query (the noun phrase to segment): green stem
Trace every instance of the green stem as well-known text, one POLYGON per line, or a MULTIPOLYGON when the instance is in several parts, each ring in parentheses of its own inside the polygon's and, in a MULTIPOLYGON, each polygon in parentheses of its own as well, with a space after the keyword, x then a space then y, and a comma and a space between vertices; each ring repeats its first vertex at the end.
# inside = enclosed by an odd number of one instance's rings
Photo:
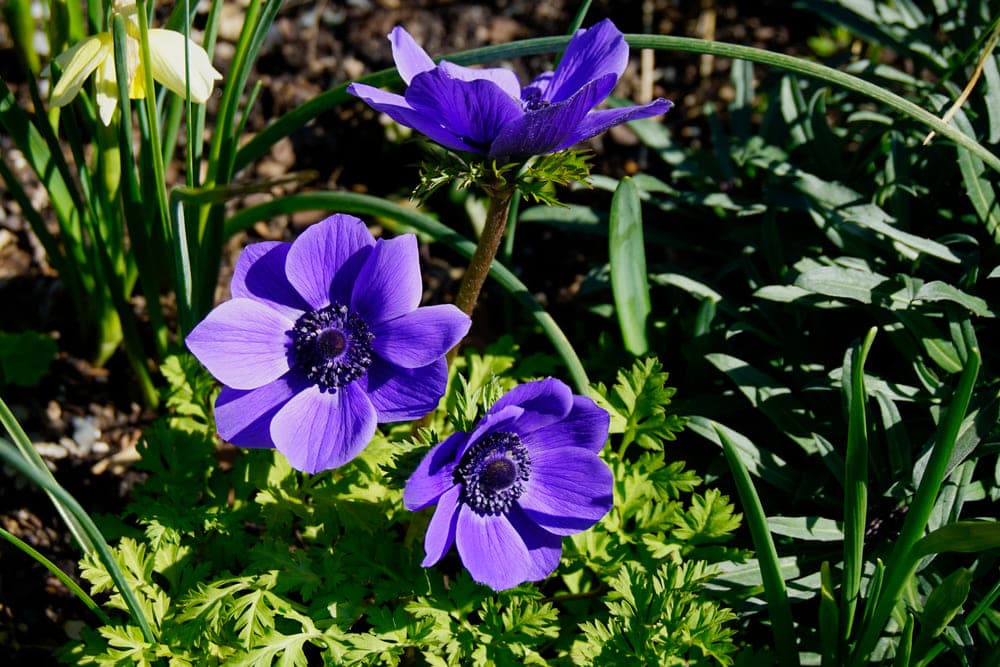
POLYGON ((768 612, 771 622, 777 657, 777 664, 790 666, 799 664, 793 620, 786 586, 781 574, 779 559, 761 502, 747 469, 740 458, 735 446, 722 429, 716 426, 716 431, 734 479, 735 485, 744 509, 744 513, 758 559, 768 612))
POLYGON ((864 383, 864 366, 878 328, 872 327, 862 343, 854 348, 851 353, 849 419, 849 427, 845 460, 844 485, 844 570, 841 633, 846 642, 851 636, 859 597, 864 566, 864 538, 867 520, 868 450, 865 403, 867 396, 864 383))
POLYGON ((6 442, 0 440, 0 459, 50 494, 75 517, 93 543, 98 557, 105 567, 122 596, 134 620, 139 626, 145 641, 151 644, 156 643, 156 636, 135 593, 131 588, 102 534, 90 517, 78 502, 50 476, 47 477, 25 460, 6 442))
MULTIPOLYGON (((1000 171, 1000 158, 975 140, 921 107, 877 85, 850 74, 804 59, 751 47, 692 38, 661 35, 629 35, 624 36, 630 47, 698 53, 745 60, 804 75, 861 94, 913 119, 969 150, 996 171, 1000 171)), ((303 126, 323 112, 354 98, 346 93, 347 82, 317 96, 274 121, 241 148, 236 157, 235 166, 238 170, 266 153, 277 141, 303 126)), ((570 38, 561 36, 530 39, 447 55, 448 61, 462 65, 484 64, 502 60, 554 52, 564 49, 570 38)), ((400 80, 394 68, 377 72, 358 81, 375 86, 397 86, 400 80)))
MULTIPOLYGON (((13 414, 4 401, 0 398, 0 421, 25 460, 36 468, 40 474, 45 475, 55 484, 54 477, 13 414)), ((74 539, 81 550, 89 554, 95 552, 95 546, 79 523, 67 509, 59 503, 55 496, 47 492, 60 515, 66 523, 74 539)))
POLYGON ((468 315, 472 316, 481 291, 497 253, 506 228, 509 209, 515 189, 512 185, 489 189, 490 203, 484 227, 475 251, 463 276, 454 304, 468 315))
POLYGON ((55 576, 97 616, 104 625, 111 625, 112 621, 89 595, 67 574, 42 554, 10 532, 0 527, 0 536, 45 567, 55 576))
MULTIPOLYGON (((160 119, 156 108, 152 70, 152 59, 150 51, 148 17, 145 0, 137 0, 139 32, 140 36, 141 62, 145 64, 142 69, 146 94, 145 103, 148 120, 148 139, 145 147, 151 160, 153 170, 155 198, 160 224, 160 237, 170 241, 171 229, 167 199, 163 147, 160 135, 160 119)), ((147 276, 143 283, 146 290, 147 306, 151 316, 158 356, 162 359, 165 355, 168 342, 167 328, 160 312, 157 284, 147 276), (154 283, 147 286, 147 281, 154 283)), ((146 265, 145 270, 150 271, 154 267, 146 265)))

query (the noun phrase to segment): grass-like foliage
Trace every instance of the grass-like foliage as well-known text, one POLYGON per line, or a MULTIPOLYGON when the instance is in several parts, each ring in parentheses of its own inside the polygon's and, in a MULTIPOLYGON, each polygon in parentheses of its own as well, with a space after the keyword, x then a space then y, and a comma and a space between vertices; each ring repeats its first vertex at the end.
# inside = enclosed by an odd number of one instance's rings
MULTIPOLYGON (((672 393, 655 359, 639 363, 611 389, 595 388, 595 395, 614 401, 618 414, 629 423, 660 422, 661 426, 645 432, 643 453, 625 454, 625 441, 616 434, 602 454, 614 470, 616 506, 594 529, 565 540, 564 558, 557 573, 538 585, 526 584, 498 594, 472 581, 453 554, 431 569, 421 568, 422 537, 429 514, 404 511, 400 484, 429 445, 481 411, 520 375, 509 339, 506 347, 466 356, 447 399, 453 414, 438 418, 415 438, 405 426, 377 438, 357 460, 333 473, 311 476, 296 472, 273 450, 221 458, 214 445, 204 390, 208 378, 188 356, 168 358, 166 401, 173 412, 146 432, 139 466, 149 474, 127 512, 143 530, 136 532, 115 521, 106 527, 127 532, 114 545, 114 555, 152 624, 157 640, 149 643, 127 615, 87 633, 83 641, 66 648, 63 657, 78 664, 152 664, 161 659, 194 664, 266 665, 345 664, 573 664, 579 660, 608 665, 634 660, 658 664, 732 664, 736 615, 703 585, 716 575, 716 563, 746 554, 725 546, 741 522, 730 501, 683 465, 670 451, 669 442, 683 425, 676 417, 663 426, 672 393)), ((87 557, 82 572, 94 595, 112 609, 127 611, 102 564, 87 557)))

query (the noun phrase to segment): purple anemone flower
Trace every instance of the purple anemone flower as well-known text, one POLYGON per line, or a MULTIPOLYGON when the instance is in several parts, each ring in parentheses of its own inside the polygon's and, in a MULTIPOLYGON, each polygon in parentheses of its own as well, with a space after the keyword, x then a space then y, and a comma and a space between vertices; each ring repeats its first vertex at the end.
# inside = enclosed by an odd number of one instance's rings
POLYGON ((405 507, 413 512, 437 504, 425 537, 424 568, 438 562, 454 543, 472 579, 498 590, 545 578, 557 567, 561 554, 561 537, 587 530, 604 516, 613 505, 613 474, 598 455, 608 437, 609 415, 589 398, 572 394, 567 384, 551 378, 521 385, 507 393, 486 414, 471 433, 458 432, 430 450, 408 481, 403 496, 405 507))
POLYGON ((240 447, 277 448, 296 469, 312 473, 337 467, 352 459, 371 441, 378 423, 416 419, 433 409, 445 390, 447 375, 446 352, 463 338, 472 322, 454 305, 418 307, 422 293, 416 237, 411 234, 375 241, 362 220, 338 213, 308 228, 293 243, 265 242, 248 245, 238 259, 231 284, 232 299, 216 307, 186 338, 188 348, 224 386, 215 404, 217 430, 223 439, 240 447))
POLYGON ((497 157, 524 157, 562 150, 624 122, 666 113, 673 103, 661 98, 642 106, 593 111, 614 89, 628 62, 628 46, 622 34, 609 19, 588 28, 577 31, 569 43, 556 70, 543 73, 523 89, 513 71, 500 68, 473 69, 442 61, 438 66, 402 27, 397 27, 388 35, 399 74, 408 86, 403 97, 365 84, 353 83, 346 90, 403 125, 413 128, 445 147, 497 157))

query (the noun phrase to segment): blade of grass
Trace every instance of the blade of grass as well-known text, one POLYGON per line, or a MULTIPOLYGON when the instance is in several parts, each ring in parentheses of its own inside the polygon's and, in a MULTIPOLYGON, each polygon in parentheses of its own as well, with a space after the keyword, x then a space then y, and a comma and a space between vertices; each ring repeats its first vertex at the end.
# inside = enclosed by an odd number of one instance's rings
POLYGON ((822 663, 823 667, 834 667, 838 664, 839 626, 839 613, 829 561, 823 561, 821 565, 821 581, 819 611, 819 628, 822 663))
POLYGON ((60 152, 53 154, 46 139, 28 116, 19 107, 13 95, 0 79, 0 126, 4 127, 46 188, 59 225, 60 238, 68 256, 79 266, 86 266, 86 255, 82 245, 82 235, 79 211, 85 210, 82 200, 71 186, 73 180, 60 152))
POLYGON ((104 625, 111 625, 112 621, 89 595, 69 576, 42 554, 0 526, 0 536, 34 560, 42 565, 61 582, 97 616, 104 625))
MULTIPOLYGON (((113 304, 118 313, 126 354, 140 387, 145 405, 153 407, 158 403, 158 396, 146 365, 146 357, 128 298, 125 276, 115 270, 108 252, 105 239, 99 230, 92 230, 93 242, 98 260, 99 268, 103 270, 113 304)), ((141 199, 135 180, 135 173, 129 148, 131 140, 131 115, 126 74, 126 37, 124 17, 116 13, 112 26, 116 75, 119 89, 120 123, 120 144, 124 164, 123 173, 126 185, 124 196, 127 219, 139 216, 135 211, 130 217, 128 210, 141 211, 141 199)))
MULTIPOLYGON (((46 475, 54 482, 54 477, 26 434, 4 401, 0 398, 0 420, 15 445, 25 460, 37 469, 41 474, 46 475)), ((55 497, 49 494, 57 510, 67 525, 70 532, 80 549, 86 553, 92 553, 95 547, 87 534, 69 511, 58 502, 55 497)))
POLYGON ((872 327, 859 345, 853 347, 850 356, 850 389, 848 438, 844 472, 844 560, 841 639, 848 642, 852 634, 864 566, 864 537, 867 523, 868 449, 867 433, 866 404, 867 395, 864 383, 864 366, 878 328, 872 327))
MULTIPOLYGON (((797 73, 852 91, 879 102, 935 131, 969 150, 996 171, 1000 172, 1000 158, 969 136, 917 105, 888 90, 842 71, 800 58, 757 48, 693 38, 662 35, 628 35, 624 37, 632 48, 698 53, 745 60, 797 73)), ((290 134, 323 112, 353 98, 346 93, 347 82, 315 97, 272 122, 243 147, 237 154, 234 166, 238 170, 265 154, 276 141, 290 134)), ((531 39, 470 50, 446 55, 448 61, 463 65, 483 64, 501 60, 554 52, 564 49, 570 38, 564 36, 531 39)), ((394 69, 387 69, 357 80, 373 86, 398 86, 401 81, 394 69)))
POLYGON ((609 255, 612 289, 616 312, 626 349, 634 356, 642 356, 648 352, 649 346, 646 331, 651 308, 649 286, 647 277, 641 207, 638 190, 633 180, 627 177, 622 179, 612 199, 609 226, 609 255))
POLYGON ((745 519, 750 532, 759 563, 778 661, 781 665, 798 665, 799 661, 795 643, 795 631, 787 591, 782 577, 778 558, 772 537, 767 525, 767 519, 754 485, 733 444, 723 430, 716 429, 742 503, 745 519))
MULTIPOLYGON (((232 180, 240 135, 241 121, 237 120, 237 112, 253 65, 281 5, 281 0, 262 0, 251 0, 225 85, 208 157, 206 184, 212 186, 228 184, 232 180)), ((222 249, 225 209, 220 205, 215 205, 201 210, 197 225, 198 255, 210 259, 196 267, 193 295, 193 318, 201 317, 211 307, 218 275, 219 261, 222 249)))
POLYGON ((910 663, 915 622, 912 614, 907 614, 902 636, 899 641, 893 663, 893 667, 909 667, 910 663))
MULTIPOLYGON (((167 198, 163 150, 160 133, 161 122, 156 106, 149 39, 148 13, 146 0, 137 0, 139 35, 141 62, 147 65, 141 68, 144 76, 145 98, 145 106, 148 122, 142 128, 142 153, 151 162, 153 179, 143 184, 146 192, 153 190, 160 230, 165 241, 170 245, 171 241, 169 234, 171 230, 167 198)), ((146 291, 147 302, 153 324, 158 353, 161 358, 166 355, 167 337, 166 327, 159 312, 159 294, 154 285, 146 291)), ((139 274, 145 289, 146 281, 159 274, 152 264, 140 267, 139 274)))
POLYGON ((922 536, 945 476, 948 464, 969 405, 982 359, 977 347, 971 347, 951 403, 940 425, 935 444, 923 476, 911 503, 899 535, 886 562, 885 581, 880 592, 871 620, 865 627, 853 657, 853 664, 858 667, 866 662, 916 565, 913 549, 922 536))
POLYGON ((145 640, 150 643, 155 643, 156 639, 145 613, 134 592, 129 586, 108 545, 99 529, 79 503, 55 481, 51 475, 46 476, 19 455, 13 447, 4 441, 0 441, 0 459, 15 469, 58 501, 58 506, 64 507, 76 520, 93 544, 95 554, 101 560, 122 596, 135 622, 139 625, 145 640))

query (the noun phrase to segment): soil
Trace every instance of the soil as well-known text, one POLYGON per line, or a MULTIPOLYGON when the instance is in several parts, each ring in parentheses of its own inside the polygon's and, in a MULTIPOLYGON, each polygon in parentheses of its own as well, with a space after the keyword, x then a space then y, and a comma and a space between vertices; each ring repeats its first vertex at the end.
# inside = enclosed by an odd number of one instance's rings
MULTIPOLYGON (((92 366, 64 290, 8 191, 0 184, 0 332, 49 331, 59 344, 59 357, 35 387, 0 386, 0 391, 62 484, 93 514, 120 515, 141 475, 130 468, 141 431, 157 415, 140 409, 123 354, 116 354, 102 369, 92 366)), ((502 0, 492 2, 367 0, 302 2, 286 2, 260 56, 254 78, 263 85, 247 129, 253 132, 333 85, 393 65, 386 35, 394 25, 403 24, 432 56, 527 37, 565 33, 579 2, 502 0)), ((411 146, 384 148, 384 131, 373 112, 361 104, 348 104, 319 118, 284 141, 238 177, 243 182, 272 178, 294 171, 315 170, 319 177, 308 184, 280 188, 233 203, 238 207, 298 189, 347 189, 403 198, 415 182, 419 153, 411 146)), ((816 20, 775 1, 757 3, 606 0, 592 3, 588 23, 610 16, 623 32, 648 32, 713 38, 794 53, 804 51, 805 40, 816 32, 816 20)), ((0 542, 0 665, 54 663, 53 651, 93 618, 53 575, 6 542, 0 542)), ((672 98, 678 107, 666 118, 678 136, 695 143, 703 133, 702 108, 707 101, 726 101, 732 94, 727 61, 684 54, 656 54, 653 95, 672 98)), ((550 308, 570 311, 584 274, 606 251, 548 229, 527 229, 518 243, 531 253, 516 258, 523 279, 550 308)), ((78 553, 47 498, 8 469, 0 472, 0 525, 47 556, 66 572, 76 575, 78 553)), ((595 172, 618 177, 642 163, 642 153, 628 130, 618 129, 595 142, 595 172)), ((231 240, 226 261, 230 264, 248 240, 288 239, 323 215, 304 213, 270 220, 231 240)), ((429 287, 446 299, 461 274, 461 261, 436 247, 424 254, 429 287)), ((225 73, 242 21, 240 3, 225 3, 215 65, 225 73)), ((0 76, 26 105, 30 99, 5 26, 0 23, 0 76)), ((27 187, 36 209, 50 217, 47 201, 8 136, 0 135, 0 153, 27 187)), ((636 54, 616 94, 637 99, 641 85, 636 54)), ((482 341, 503 332, 500 317, 478 325, 482 341)), ((515 64, 523 80, 545 66, 542 58, 515 64)), ((455 211, 456 224, 461 230, 464 219, 455 211)))

